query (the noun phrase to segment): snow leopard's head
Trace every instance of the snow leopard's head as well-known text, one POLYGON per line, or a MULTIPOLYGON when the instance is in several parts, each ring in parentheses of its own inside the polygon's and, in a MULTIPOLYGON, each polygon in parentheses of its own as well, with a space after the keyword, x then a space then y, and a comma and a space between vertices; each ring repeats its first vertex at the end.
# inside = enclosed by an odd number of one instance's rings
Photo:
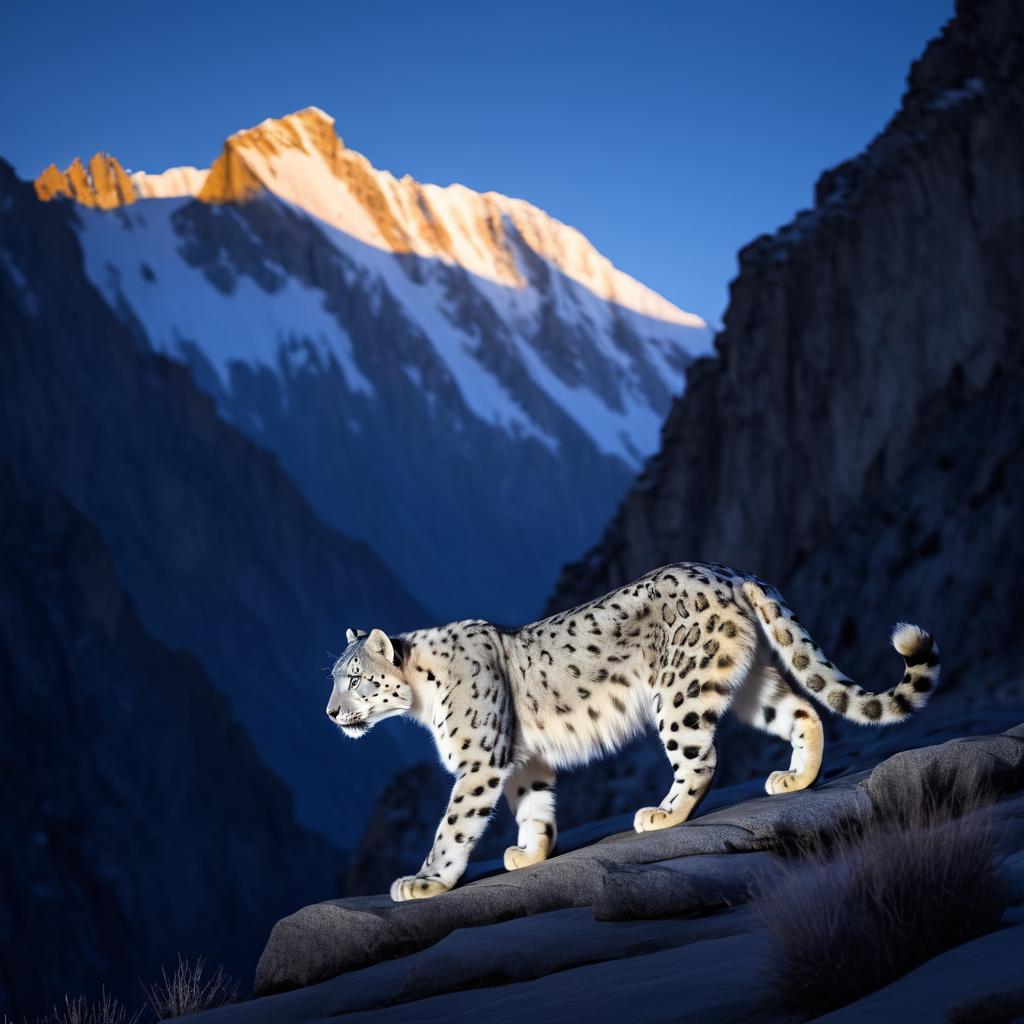
POLYGON ((401 641, 392 639, 380 629, 374 629, 368 633, 349 629, 346 634, 347 646, 332 668, 333 690, 325 712, 349 738, 360 738, 380 720, 406 712, 412 705, 413 695, 402 670, 401 641))

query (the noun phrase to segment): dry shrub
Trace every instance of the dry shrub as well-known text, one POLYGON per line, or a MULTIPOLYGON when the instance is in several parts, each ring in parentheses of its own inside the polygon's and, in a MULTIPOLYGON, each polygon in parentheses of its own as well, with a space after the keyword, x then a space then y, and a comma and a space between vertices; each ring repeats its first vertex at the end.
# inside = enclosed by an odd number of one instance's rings
POLYGON ((205 963, 201 957, 193 962, 179 956, 178 965, 172 975, 168 976, 166 969, 162 969, 162 980, 145 989, 149 1005, 158 1020, 166 1020, 226 1005, 237 1000, 238 984, 219 967, 209 977, 204 977, 205 963))
POLYGON ((969 779, 938 791, 921 781, 880 799, 872 793, 875 815, 867 822, 853 822, 804 846, 803 856, 788 862, 782 880, 761 894, 753 906, 775 943, 768 982, 784 1009, 808 1019, 858 1000, 945 951, 999 928, 1008 899, 1001 880, 984 789, 969 779))

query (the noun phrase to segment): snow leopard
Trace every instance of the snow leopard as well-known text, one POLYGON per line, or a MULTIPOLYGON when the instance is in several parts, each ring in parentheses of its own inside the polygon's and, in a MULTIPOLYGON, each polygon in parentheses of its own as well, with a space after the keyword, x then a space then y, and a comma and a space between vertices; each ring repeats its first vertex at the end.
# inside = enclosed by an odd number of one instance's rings
POLYGON ((900 683, 882 693, 865 692, 828 659, 774 587, 755 576, 717 563, 686 562, 664 566, 594 601, 512 630, 479 619, 388 636, 382 629, 346 631, 347 646, 334 665, 327 714, 346 736, 357 739, 383 719, 404 714, 430 729, 442 764, 454 778, 450 799, 419 872, 395 880, 389 894, 396 901, 437 896, 455 886, 503 793, 518 824, 517 843, 503 854, 508 871, 534 865, 551 856, 557 842, 555 773, 613 752, 646 728, 656 729, 673 772, 672 786, 658 805, 636 810, 633 826, 638 833, 679 825, 689 818, 711 784, 716 766, 715 729, 728 708, 743 721, 792 744, 790 767, 770 773, 764 786, 768 794, 790 793, 811 786, 819 773, 823 752, 822 722, 808 696, 850 721, 872 726, 899 722, 924 705, 939 679, 939 647, 923 628, 900 622, 890 639, 905 665, 900 683))

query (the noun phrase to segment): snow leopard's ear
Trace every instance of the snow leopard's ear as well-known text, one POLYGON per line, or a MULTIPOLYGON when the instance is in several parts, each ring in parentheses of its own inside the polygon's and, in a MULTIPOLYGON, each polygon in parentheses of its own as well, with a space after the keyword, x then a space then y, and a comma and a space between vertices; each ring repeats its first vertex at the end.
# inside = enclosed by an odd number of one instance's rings
POLYGON ((346 631, 346 642, 350 644, 356 639, 367 636, 366 630, 348 628, 346 631))
POLYGON ((375 628, 370 632, 366 642, 367 647, 371 653, 379 656, 390 662, 394 662, 394 648, 391 639, 381 630, 375 628))

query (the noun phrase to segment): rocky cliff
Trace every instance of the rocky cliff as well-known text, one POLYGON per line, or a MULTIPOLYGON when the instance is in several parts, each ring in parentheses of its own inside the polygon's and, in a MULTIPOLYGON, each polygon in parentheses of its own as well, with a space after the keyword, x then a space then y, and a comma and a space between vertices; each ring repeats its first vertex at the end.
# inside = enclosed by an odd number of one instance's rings
POLYGON ((1016 616, 1024 591, 1020 572, 1024 538, 1015 522, 1024 498, 1022 325, 1024 317, 1024 8, 1011 0, 961 0, 955 17, 912 68, 900 110, 862 155, 821 176, 813 209, 743 249, 715 356, 690 366, 686 393, 672 405, 660 446, 594 551, 564 571, 551 608, 590 598, 660 563, 686 558, 716 559, 748 568, 778 583, 825 649, 870 686, 889 676, 886 630, 899 618, 920 622, 933 631, 943 648, 947 692, 972 691, 983 701, 982 678, 999 681, 1024 645, 1016 616))
POLYGON ((1024 798, 1024 725, 1000 732, 1005 722, 966 738, 863 761, 854 769, 804 792, 766 797, 756 783, 712 793, 692 824, 636 835, 626 814, 562 836, 559 856, 530 868, 505 873, 497 862, 480 866, 466 883, 436 898, 395 904, 385 896, 329 901, 307 907, 277 924, 258 965, 255 989, 262 998, 187 1018, 205 1024, 277 1024, 335 1020, 387 1022, 566 1020, 791 1024, 794 1020, 936 1022, 1017 1020, 1023 1007, 1018 978, 1024 919, 1024 798), (798 944, 830 986, 827 1001, 835 1016, 785 998, 789 963, 798 944), (957 819, 964 779, 974 779, 992 795, 992 806, 957 819), (780 935, 765 898, 796 905, 793 927, 780 935), (993 897, 1005 907, 978 925, 975 910, 993 897), (972 858, 977 850, 988 850, 1000 867, 972 858), (895 808, 903 808, 907 827, 892 827, 895 808), (928 806, 937 820, 915 817, 928 806), (934 893, 947 881, 941 905, 934 893))
POLYGON ((98 993, 101 984, 134 1004, 140 979, 153 979, 181 953, 223 963, 247 986, 264 935, 278 917, 336 884, 337 854, 327 843, 296 825, 288 792, 268 769, 193 655, 162 646, 144 630, 117 577, 110 553, 96 530, 58 495, 35 496, 16 480, 9 464, 0 460, 0 654, 3 712, 0 716, 0 799, 5 813, 0 845, 0 1008, 14 1015, 45 1011, 67 993, 98 993))
POLYGON ((114 313, 86 277, 70 204, 39 204, 31 189, 0 163, 0 451, 33 489, 61 492, 94 523, 111 551, 118 575, 149 634, 172 649, 184 648, 196 655, 254 741, 262 758, 292 788, 300 821, 323 830, 340 845, 352 845, 381 774, 408 759, 407 746, 423 752, 410 732, 377 732, 357 746, 344 742, 323 712, 329 688, 325 669, 343 642, 347 624, 378 621, 387 629, 411 628, 430 620, 385 564, 367 546, 344 537, 319 520, 274 457, 226 422, 181 365, 152 352, 138 332, 114 313))

